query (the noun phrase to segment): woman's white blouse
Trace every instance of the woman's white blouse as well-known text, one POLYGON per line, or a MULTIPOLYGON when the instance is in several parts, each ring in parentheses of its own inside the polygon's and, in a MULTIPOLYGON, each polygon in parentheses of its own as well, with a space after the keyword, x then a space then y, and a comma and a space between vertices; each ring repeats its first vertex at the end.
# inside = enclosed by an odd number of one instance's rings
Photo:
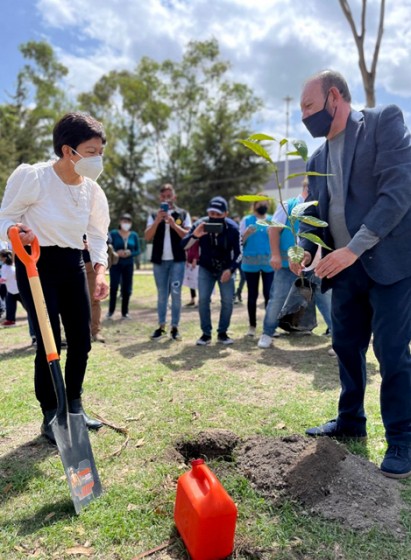
POLYGON ((64 183, 55 172, 53 167, 54 161, 31 165, 22 164, 12 174, 8 180, 0 210, 0 238, 7 240, 7 231, 9 227, 19 222, 30 227, 38 238, 40 246, 54 246, 84 249, 83 235, 86 234, 92 263, 107 264, 107 235, 110 218, 107 199, 101 187, 95 182, 85 177, 81 184, 71 186, 64 183))

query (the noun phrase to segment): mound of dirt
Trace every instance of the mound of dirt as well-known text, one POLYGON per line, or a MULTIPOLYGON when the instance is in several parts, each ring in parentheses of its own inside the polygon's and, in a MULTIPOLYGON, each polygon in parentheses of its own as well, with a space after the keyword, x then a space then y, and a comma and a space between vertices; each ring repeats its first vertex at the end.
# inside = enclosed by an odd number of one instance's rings
POLYGON ((364 459, 348 452, 344 446, 328 438, 310 439, 297 435, 274 438, 256 436, 248 439, 236 448, 235 457, 239 470, 251 481, 254 488, 266 498, 277 504, 286 498, 298 501, 307 509, 306 513, 316 514, 328 519, 337 520, 343 525, 356 530, 366 531, 376 526, 400 536, 403 532, 400 518, 401 510, 407 508, 400 495, 400 482, 384 477, 375 465, 364 459))
POLYGON ((221 459, 228 461, 235 461, 235 467, 250 480, 255 490, 276 505, 285 500, 294 500, 303 506, 305 515, 315 514, 336 521, 349 528, 360 531, 367 531, 376 526, 395 534, 400 538, 405 534, 401 524, 401 511, 407 508, 400 495, 400 481, 385 478, 374 464, 349 452, 346 447, 328 438, 311 439, 298 435, 277 438, 258 436, 251 437, 241 442, 235 434, 227 430, 210 430, 201 432, 192 439, 182 439, 175 445, 179 457, 187 462, 192 458, 221 459))

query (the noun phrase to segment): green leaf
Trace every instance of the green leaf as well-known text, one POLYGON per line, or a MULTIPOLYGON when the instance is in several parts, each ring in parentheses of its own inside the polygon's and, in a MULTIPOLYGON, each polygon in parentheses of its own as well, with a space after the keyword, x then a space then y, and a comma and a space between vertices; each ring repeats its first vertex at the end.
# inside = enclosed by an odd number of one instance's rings
POLYGON ((276 227, 281 228, 288 229, 292 231, 292 229, 288 226, 280 222, 278 222, 275 220, 268 221, 266 220, 257 220, 257 223, 260 223, 264 222, 270 226, 268 227, 276 227))
POLYGON ((321 238, 314 234, 310 233, 301 233, 300 232, 299 237, 305 238, 316 244, 329 250, 333 250, 328 246, 327 246, 321 238))
POLYGON ((267 135, 263 133, 257 133, 250 135, 247 139, 247 140, 254 141, 265 141, 263 140, 270 141, 276 141, 276 139, 274 137, 267 135))
POLYGON ((294 140, 296 141, 292 141, 292 144, 295 148, 299 156, 305 161, 307 161, 308 157, 308 150, 307 146, 305 142, 301 140, 294 140))
POLYGON ((262 195, 244 194, 246 195, 239 195, 235 196, 235 199, 244 202, 258 202, 264 200, 270 200, 270 197, 262 195))
POLYGON ((252 151, 257 155, 261 156, 262 157, 274 165, 275 165, 267 151, 259 144, 255 142, 246 140, 238 140, 239 144, 240 143, 252 151))
POLYGON ((304 257, 304 249, 300 246, 292 246, 288 249, 287 253, 290 260, 294 263, 301 263, 304 257))
POLYGON ((316 206, 318 205, 318 201, 312 201, 308 202, 302 203, 296 205, 292 210, 291 215, 292 216, 299 218, 304 215, 305 210, 309 207, 312 206, 316 206))
POLYGON ((300 218, 299 216, 299 221, 317 227, 327 227, 328 223, 313 216, 301 216, 300 218))
POLYGON ((288 143, 288 139, 284 138, 279 142, 280 146, 281 147, 288 143))

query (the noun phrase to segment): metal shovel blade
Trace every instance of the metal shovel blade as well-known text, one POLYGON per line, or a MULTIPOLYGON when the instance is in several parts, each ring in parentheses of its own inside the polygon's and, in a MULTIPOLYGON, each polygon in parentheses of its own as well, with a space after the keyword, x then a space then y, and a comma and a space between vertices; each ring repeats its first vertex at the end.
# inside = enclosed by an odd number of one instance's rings
POLYGON ((55 416, 50 423, 56 442, 63 465, 69 486, 72 500, 77 514, 88 504, 93 500, 102 494, 102 487, 96 467, 92 451, 87 428, 83 416, 80 414, 69 413, 63 416, 55 416))

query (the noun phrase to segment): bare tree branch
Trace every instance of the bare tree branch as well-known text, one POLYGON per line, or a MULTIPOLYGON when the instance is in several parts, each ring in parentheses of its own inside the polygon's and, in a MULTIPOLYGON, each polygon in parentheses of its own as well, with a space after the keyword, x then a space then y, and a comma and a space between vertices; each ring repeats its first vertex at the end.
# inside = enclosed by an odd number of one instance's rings
POLYGON ((375 82, 377 65, 384 27, 385 4, 385 0, 381 0, 379 24, 376 42, 374 49, 370 71, 368 70, 365 55, 365 47, 364 49, 366 30, 366 20, 367 0, 362 0, 361 25, 361 33, 358 32, 356 26, 348 0, 339 0, 341 8, 349 24, 356 45, 359 58, 358 62, 362 77, 363 85, 366 97, 366 104, 369 108, 375 106, 376 101, 375 96, 375 82))

